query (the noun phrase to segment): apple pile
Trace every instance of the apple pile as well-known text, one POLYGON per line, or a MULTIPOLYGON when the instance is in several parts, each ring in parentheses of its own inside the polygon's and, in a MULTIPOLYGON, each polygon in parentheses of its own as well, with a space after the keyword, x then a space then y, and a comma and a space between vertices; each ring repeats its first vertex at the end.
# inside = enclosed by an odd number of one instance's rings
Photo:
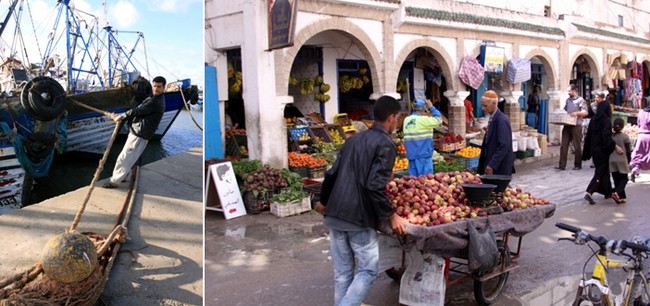
POLYGON ((438 137, 437 140, 438 141, 442 143, 455 143, 464 141, 464 137, 462 135, 458 134, 454 134, 450 132, 448 132, 441 136, 443 137, 438 137))
POLYGON ((510 211, 516 209, 526 209, 526 208, 538 205, 545 205, 550 203, 549 199, 535 197, 530 194, 530 192, 525 192, 521 190, 523 189, 516 187, 518 188, 508 188, 502 193, 497 193, 495 199, 492 204, 501 206, 505 211, 510 211))
MULTIPOLYGON (((468 172, 452 171, 454 172, 442 172, 419 177, 407 176, 391 180, 386 187, 388 197, 396 213, 407 220, 412 224, 427 226, 432 226, 470 218, 475 218, 488 215, 481 207, 471 206, 461 186, 466 183, 477 184, 481 183, 480 177, 468 172)), ((507 211, 540 205, 549 204, 548 200, 534 197, 527 192, 523 192, 520 188, 508 188, 505 192, 496 194, 491 205, 498 205, 507 211)))

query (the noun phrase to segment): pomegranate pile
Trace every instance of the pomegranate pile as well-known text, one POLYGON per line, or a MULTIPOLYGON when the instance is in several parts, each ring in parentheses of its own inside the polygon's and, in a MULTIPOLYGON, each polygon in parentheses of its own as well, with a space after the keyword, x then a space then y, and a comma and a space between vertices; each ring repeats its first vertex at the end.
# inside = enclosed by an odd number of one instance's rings
MULTIPOLYGON (((386 187, 387 194, 396 213, 407 220, 412 224, 427 226, 432 226, 470 218, 476 218, 488 214, 480 207, 472 206, 460 184, 481 184, 480 177, 469 172, 455 172, 437 173, 419 177, 407 176, 391 180, 386 187)), ((503 193, 493 193, 492 199, 488 206, 501 206, 505 212, 517 209, 524 209, 538 205, 544 205, 549 204, 549 200, 532 196, 529 192, 525 192, 518 188, 507 188, 503 193)))

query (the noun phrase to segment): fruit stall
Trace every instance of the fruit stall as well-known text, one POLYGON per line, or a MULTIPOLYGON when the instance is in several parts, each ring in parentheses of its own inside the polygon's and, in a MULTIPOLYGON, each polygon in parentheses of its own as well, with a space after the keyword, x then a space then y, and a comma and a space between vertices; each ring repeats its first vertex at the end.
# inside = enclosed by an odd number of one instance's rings
POLYGON ((401 252, 401 258, 390 265, 383 264, 389 276, 397 280, 401 280, 400 303, 407 304, 417 303, 418 296, 439 296, 444 301, 444 288, 466 281, 473 281, 475 297, 479 305, 489 305, 497 299, 505 286, 509 273, 518 267, 517 260, 521 253, 521 238, 539 227, 545 219, 553 215, 556 206, 546 199, 537 197, 519 188, 509 187, 510 176, 479 176, 467 171, 454 171, 417 177, 407 176, 391 180, 386 187, 386 191, 396 213, 407 221, 407 235, 400 237, 393 235, 389 225, 382 224, 381 232, 388 233, 380 238, 380 267, 383 257, 395 259, 394 252, 401 252), (492 229, 494 246, 493 255, 496 261, 490 266, 477 269, 471 255, 474 238, 470 239, 472 228, 482 231, 492 229), (432 288, 421 288, 409 278, 418 273, 422 277, 434 277, 430 272, 436 269, 427 265, 436 263, 435 258, 439 258, 438 265, 445 267, 438 270, 442 285, 432 288), (408 254, 409 262, 419 263, 414 267, 407 266, 405 258, 408 254), (393 244, 394 248, 387 248, 385 244, 393 244), (426 259, 423 265, 422 256, 426 259))
POLYGON ((637 118, 639 111, 639 109, 620 106, 614 105, 613 108, 612 117, 612 121, 616 119, 617 118, 621 118, 623 119, 625 123, 629 123, 631 125, 636 125, 637 123, 637 118))

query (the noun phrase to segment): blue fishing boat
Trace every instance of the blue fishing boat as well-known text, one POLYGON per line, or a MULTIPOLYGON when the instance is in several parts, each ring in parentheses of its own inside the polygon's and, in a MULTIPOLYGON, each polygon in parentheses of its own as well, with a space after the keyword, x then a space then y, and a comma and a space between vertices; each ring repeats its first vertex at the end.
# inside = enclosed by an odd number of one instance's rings
MULTIPOLYGON (((134 66, 133 59, 137 44, 144 40, 142 32, 128 32, 118 31, 109 26, 100 27, 97 18, 85 18, 80 26, 80 16, 85 13, 77 11, 70 6, 69 0, 62 0, 57 3, 57 14, 54 25, 55 31, 60 23, 65 23, 66 60, 60 60, 54 53, 59 36, 50 35, 41 63, 36 65, 26 63, 14 58, 8 58, 0 66, 0 201, 0 214, 28 204, 34 178, 47 176, 55 155, 74 152, 94 154, 103 154, 108 144, 114 125, 111 119, 92 109, 116 113, 121 113, 138 104, 151 93, 151 85, 134 66), (128 48, 118 42, 116 36, 122 34, 132 33, 138 36, 133 46, 128 48), (106 54, 108 59, 100 60, 97 54, 106 54)), ((162 138, 183 108, 198 100, 198 89, 188 79, 169 83, 165 93, 166 108, 163 118, 154 136, 154 141, 162 138)), ((24 1, 13 0, 4 21, 0 26, 0 37, 11 16, 17 12, 24 1)))

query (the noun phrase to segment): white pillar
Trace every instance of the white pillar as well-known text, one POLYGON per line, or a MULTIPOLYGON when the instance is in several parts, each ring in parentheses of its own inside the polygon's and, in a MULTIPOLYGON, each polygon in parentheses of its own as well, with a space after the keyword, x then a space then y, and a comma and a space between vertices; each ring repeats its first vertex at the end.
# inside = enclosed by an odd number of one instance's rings
POLYGON ((293 101, 285 97, 276 97, 275 74, 275 64, 273 51, 267 51, 268 45, 267 21, 265 1, 257 2, 253 5, 247 6, 244 10, 244 20, 247 20, 247 25, 243 27, 243 36, 248 38, 243 41, 242 50, 243 97, 245 105, 246 126, 250 159, 256 159, 275 168, 282 168, 287 166, 287 156, 286 123, 283 119, 283 113, 284 105, 293 101))
POLYGON ((463 102, 466 95, 461 97, 460 93, 464 93, 461 91, 457 92, 452 90, 448 90, 443 93, 443 95, 449 99, 450 103, 450 107, 453 106, 464 106, 463 102))
MULTIPOLYGON (((562 101, 561 100, 562 93, 563 92, 551 89, 546 92, 549 98, 547 108, 547 119, 549 114, 553 112, 557 109, 561 108, 562 101)), ((548 127, 548 142, 551 144, 559 145, 561 138, 561 125, 549 124, 548 127)))

